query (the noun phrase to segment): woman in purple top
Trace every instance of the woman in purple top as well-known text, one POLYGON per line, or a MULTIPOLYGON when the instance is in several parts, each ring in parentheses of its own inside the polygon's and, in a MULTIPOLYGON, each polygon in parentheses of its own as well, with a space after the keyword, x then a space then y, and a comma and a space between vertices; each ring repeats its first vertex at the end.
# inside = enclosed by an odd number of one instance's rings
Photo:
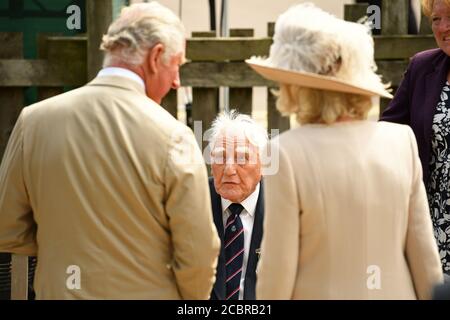
POLYGON ((439 48, 420 52, 412 58, 394 98, 381 116, 381 120, 411 125, 416 137, 423 170, 423 177, 428 196, 431 215, 444 273, 450 276, 450 83, 450 0, 422 0, 423 12, 431 19, 433 33, 439 48))

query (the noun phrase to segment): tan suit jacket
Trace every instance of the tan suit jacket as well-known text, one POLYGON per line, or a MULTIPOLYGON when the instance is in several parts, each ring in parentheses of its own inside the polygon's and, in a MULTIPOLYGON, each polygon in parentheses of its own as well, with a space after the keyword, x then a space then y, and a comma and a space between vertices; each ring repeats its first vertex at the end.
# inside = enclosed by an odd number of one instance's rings
POLYGON ((422 178, 422 171, 415 138, 409 127, 395 124, 356 121, 330 125, 306 125, 282 134, 278 140, 280 146, 279 171, 276 175, 265 177, 265 204, 266 211, 260 264, 258 272, 257 299, 403 299, 430 298, 432 286, 442 280, 443 276, 422 178))
POLYGON ((220 243, 212 217, 206 168, 192 132, 145 95, 144 88, 136 82, 123 77, 112 76, 97 78, 85 86, 25 108, 21 113, 11 137, 0 168, 0 251, 39 256, 34 285, 38 299, 208 299, 215 277, 215 271, 220 243), (71 265, 79 268, 81 289, 76 289, 76 273, 71 265))

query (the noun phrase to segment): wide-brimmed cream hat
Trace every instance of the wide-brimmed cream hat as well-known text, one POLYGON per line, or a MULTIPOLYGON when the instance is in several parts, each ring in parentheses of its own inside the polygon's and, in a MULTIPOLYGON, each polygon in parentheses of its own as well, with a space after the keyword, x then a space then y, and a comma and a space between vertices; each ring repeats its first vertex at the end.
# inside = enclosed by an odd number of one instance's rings
POLYGON ((372 96, 381 96, 387 98, 393 98, 387 89, 387 85, 383 84, 379 75, 375 74, 376 68, 374 57, 374 45, 369 26, 357 23, 349 22, 339 19, 309 3, 303 3, 290 8, 277 19, 273 41, 268 58, 255 57, 245 60, 253 69, 267 79, 283 84, 289 84, 311 88, 372 96))

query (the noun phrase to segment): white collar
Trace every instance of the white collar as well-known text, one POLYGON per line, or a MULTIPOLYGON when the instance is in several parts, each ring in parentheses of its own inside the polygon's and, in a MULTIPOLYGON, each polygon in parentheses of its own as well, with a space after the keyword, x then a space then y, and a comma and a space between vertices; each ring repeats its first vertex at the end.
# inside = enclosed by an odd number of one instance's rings
POLYGON ((137 82, 145 89, 145 84, 142 78, 138 75, 130 70, 124 68, 116 67, 106 67, 99 71, 97 77, 112 76, 118 76, 127 78, 137 82))
MULTIPOLYGON (((260 187, 260 183, 258 183, 256 187, 254 192, 247 197, 247 198, 240 203, 244 208, 250 216, 254 216, 259 195, 260 187)), ((224 213, 227 208, 233 203, 229 200, 221 197, 221 201, 223 213, 224 213)))

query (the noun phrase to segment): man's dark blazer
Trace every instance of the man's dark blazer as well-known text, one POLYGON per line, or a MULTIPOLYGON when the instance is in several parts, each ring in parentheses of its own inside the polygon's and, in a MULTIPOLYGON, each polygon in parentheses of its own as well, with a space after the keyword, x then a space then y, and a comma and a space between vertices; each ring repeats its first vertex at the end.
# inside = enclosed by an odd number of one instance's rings
MULTIPOLYGON (((263 230, 264 207, 263 188, 263 183, 261 179, 260 185, 260 189, 255 212, 250 249, 248 256, 247 266, 244 285, 244 300, 255 300, 256 298, 255 292, 256 282, 256 269, 259 256, 259 252, 263 230)), ((222 213, 221 196, 215 191, 213 178, 210 178, 209 182, 210 188, 212 208, 215 223, 221 242, 221 248, 216 273, 216 280, 211 295, 211 300, 224 300, 226 297, 226 292, 225 281, 226 277, 224 243, 224 230, 222 213)))
POLYGON ((430 174, 429 167, 431 148, 431 142, 432 124, 437 104, 440 99, 440 94, 447 78, 447 74, 450 66, 450 59, 441 49, 431 49, 417 54, 412 58, 394 98, 381 116, 380 120, 405 124, 409 125, 414 132, 418 144, 418 148, 423 170, 423 180, 427 186, 430 174))

